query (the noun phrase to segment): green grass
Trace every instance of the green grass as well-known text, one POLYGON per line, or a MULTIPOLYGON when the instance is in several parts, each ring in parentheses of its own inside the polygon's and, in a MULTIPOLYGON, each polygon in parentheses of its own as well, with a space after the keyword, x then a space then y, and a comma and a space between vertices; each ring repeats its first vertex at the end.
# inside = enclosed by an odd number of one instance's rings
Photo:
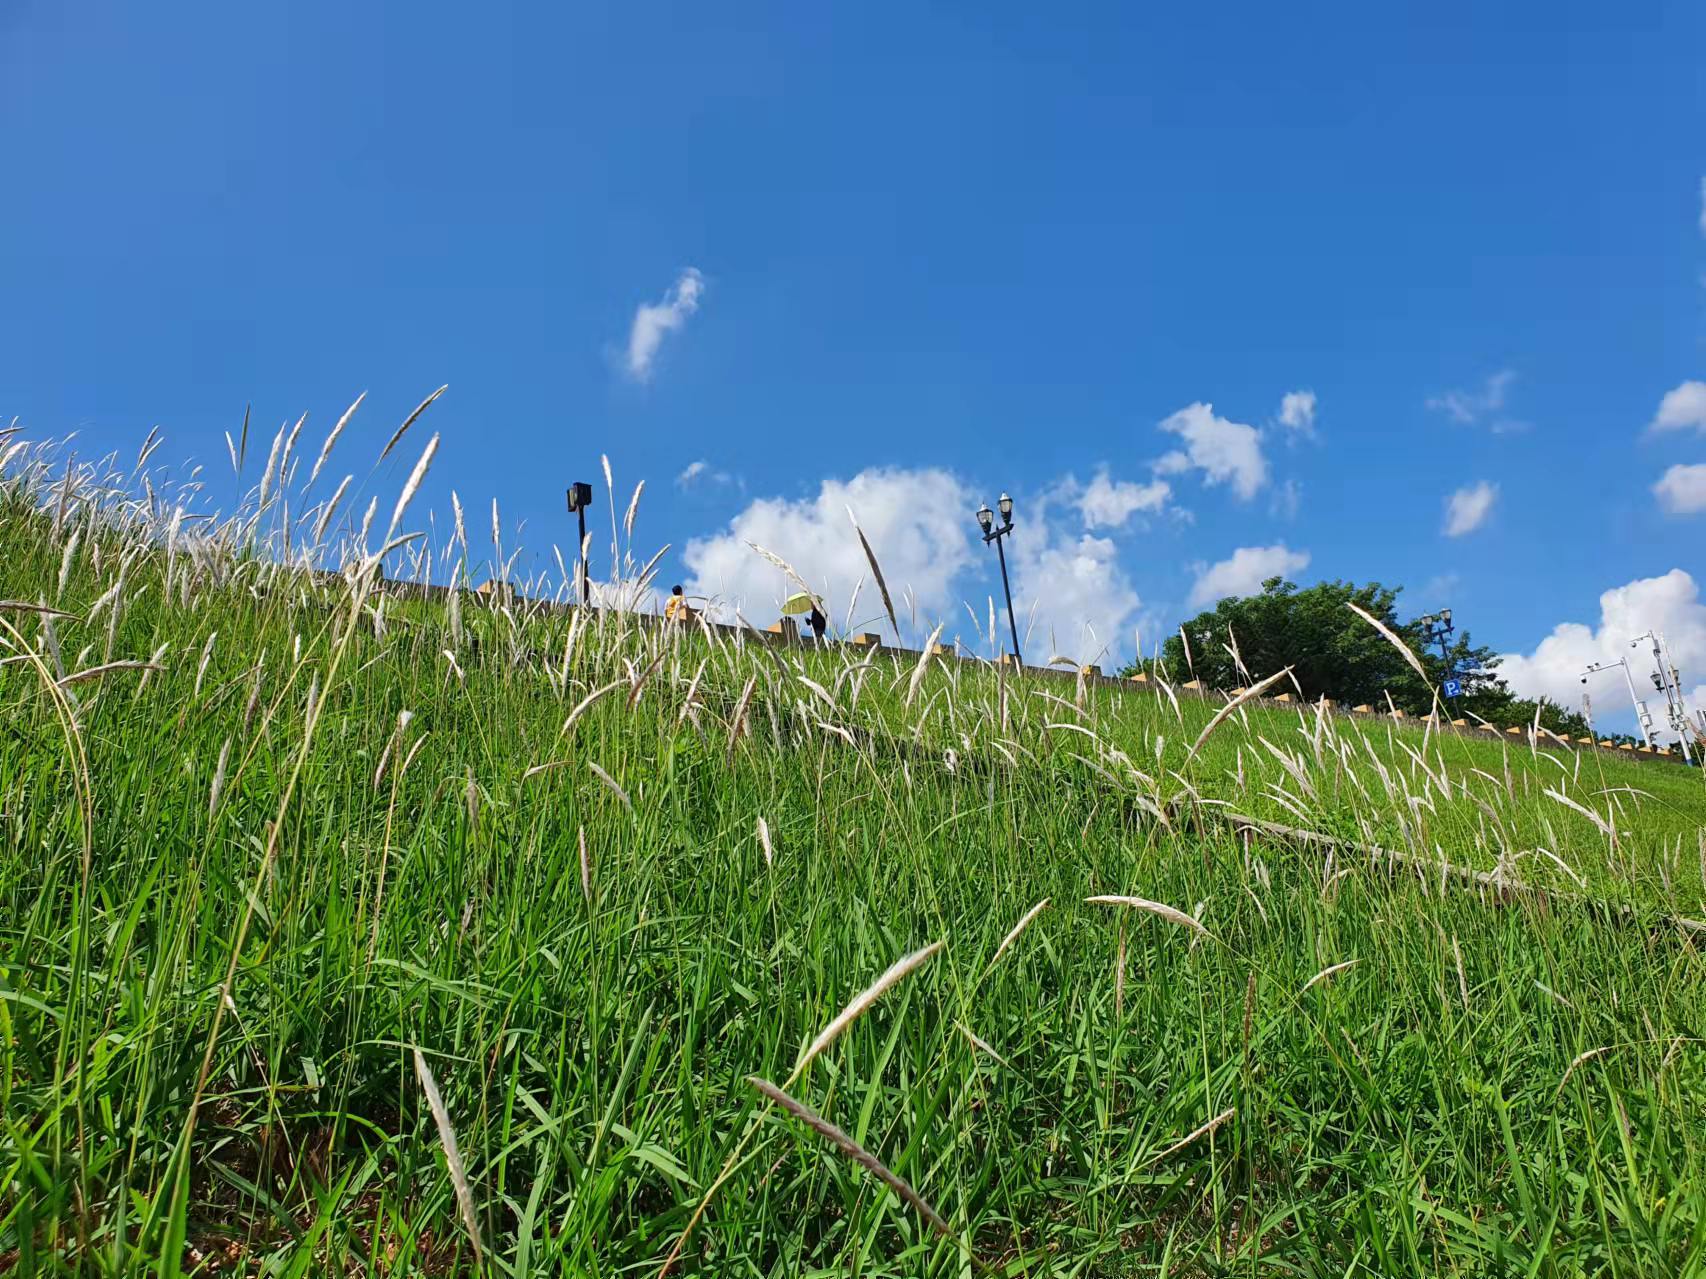
POLYGON ((1693 770, 1262 706, 1235 713, 1186 761, 1214 703, 1100 689, 938 663, 918 683, 888 656, 765 650, 601 615, 590 625, 466 606, 458 641, 442 608, 370 599, 223 551, 166 557, 162 520, 129 517, 90 483, 55 531, 55 499, 29 469, 0 498, 0 599, 49 602, 87 621, 7 610, 0 692, 0 1261, 20 1274, 544 1274, 653 1275, 701 1206, 676 1273, 735 1275, 1699 1275, 1706 1272, 1706 973, 1697 942, 1666 917, 1700 916, 1706 797, 1693 770), (951 1239, 746 1081, 787 1081, 813 1036, 899 956, 939 940, 944 949, 890 990, 787 1086, 933 1204, 951 1239), (1235 830, 1222 808, 1511 877, 1502 893, 1235 830), (465 1163, 484 1259, 477 1264, 412 1058, 417 1046, 437 1080, 465 1163), (1083 903, 1094 894, 1138 895, 1197 915, 1208 937, 1148 912, 1083 903), (158 672, 118 669, 55 693, 54 678, 110 660, 145 660, 165 646, 158 672), (994 952, 1028 909, 1051 902, 997 961, 994 952), (81 532, 62 600, 57 585, 71 529, 81 532), (202 1070, 228 969, 231 995, 202 1070), (1599 813, 1613 837, 1547 789, 1599 813), (563 727, 588 692, 616 686, 563 727))

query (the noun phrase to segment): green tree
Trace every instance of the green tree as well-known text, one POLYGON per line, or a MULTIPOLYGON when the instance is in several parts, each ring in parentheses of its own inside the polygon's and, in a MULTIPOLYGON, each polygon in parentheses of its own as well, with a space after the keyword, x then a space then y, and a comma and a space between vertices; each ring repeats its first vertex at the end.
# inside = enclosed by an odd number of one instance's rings
POLYGON ((1456 632, 1443 658, 1437 646, 1429 647, 1419 621, 1401 621, 1396 610, 1402 588, 1334 580, 1304 588, 1277 577, 1265 581, 1259 594, 1227 598, 1184 624, 1163 646, 1161 664, 1173 679, 1197 679, 1208 686, 1230 691, 1289 667, 1304 699, 1325 697, 1347 705, 1368 704, 1383 709, 1387 701, 1410 714, 1425 714, 1433 707, 1435 691, 1452 672, 1464 688, 1455 711, 1505 727, 1532 723, 1538 708, 1541 725, 1561 734, 1579 735, 1588 731, 1583 718, 1548 703, 1516 698, 1497 673, 1498 657, 1490 648, 1475 645, 1467 629, 1456 632), (1429 677, 1424 681, 1391 643, 1348 607, 1353 604, 1386 625, 1417 655, 1429 677))

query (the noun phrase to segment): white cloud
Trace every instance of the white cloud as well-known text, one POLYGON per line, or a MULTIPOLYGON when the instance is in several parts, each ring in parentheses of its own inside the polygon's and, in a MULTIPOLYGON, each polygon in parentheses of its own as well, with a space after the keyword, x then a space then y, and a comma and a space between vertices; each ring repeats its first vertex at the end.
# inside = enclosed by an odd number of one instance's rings
POLYGON ((1311 389, 1287 392, 1282 398, 1278 422, 1294 435, 1309 438, 1313 438, 1317 404, 1317 397, 1311 389))
MULTIPOLYGON (((1631 649, 1632 638, 1653 629, 1665 636, 1673 662, 1685 674, 1696 674, 1706 667, 1706 604, 1699 599, 1699 587, 1689 573, 1678 568, 1658 577, 1638 579, 1602 593, 1598 628, 1575 622, 1559 623, 1531 654, 1505 654, 1497 671, 1522 696, 1543 696, 1572 709, 1580 705, 1582 675, 1589 664, 1629 658, 1638 692, 1653 711, 1656 726, 1664 725, 1663 696, 1654 691, 1647 674, 1652 668, 1649 642, 1631 649)), ((1596 720, 1632 721, 1620 671, 1594 676, 1588 686, 1596 705, 1596 720)), ((1700 710, 1706 685, 1694 688, 1689 705, 1700 710)))
POLYGON ((1155 480, 1147 484, 1111 480, 1108 468, 1104 466, 1098 470, 1090 484, 1078 497, 1078 507, 1087 528, 1123 526, 1134 513, 1153 513, 1164 509, 1171 495, 1171 486, 1164 480, 1155 480))
POLYGON ((1020 637, 1029 662, 1040 664, 1057 655, 1081 662, 1108 662, 1109 654, 1121 651, 1127 626, 1141 605, 1139 596, 1119 562, 1115 542, 1086 531, 1076 534, 1056 527, 1050 520, 1050 507, 1056 499, 1071 501, 1070 486, 1065 484, 1039 501, 1009 545, 1020 637))
POLYGON ((1270 506, 1272 513, 1287 519, 1295 518, 1301 506, 1302 484, 1294 478, 1288 478, 1276 487, 1272 495, 1270 506))
POLYGON ((629 376, 638 382, 649 379, 660 346, 665 335, 683 327, 689 317, 697 311, 704 288, 703 275, 695 268, 684 269, 657 304, 642 304, 636 309, 629 336, 624 366, 629 376))
POLYGON ((1159 424, 1159 429, 1181 436, 1185 443, 1185 450, 1169 452, 1158 461, 1155 468, 1158 474, 1176 474, 1195 469, 1203 471, 1207 485, 1229 483, 1240 500, 1250 500, 1268 481, 1268 466, 1261 448, 1261 434, 1256 428, 1216 416, 1211 404, 1198 402, 1174 413, 1159 424))
POLYGON ((682 554, 691 574, 689 593, 711 597, 729 614, 737 607, 755 624, 764 625, 794 588, 783 572, 751 550, 748 543, 756 543, 789 562, 826 601, 826 611, 838 626, 843 622, 854 585, 864 577, 855 623, 881 615, 881 606, 865 557, 847 514, 851 507, 872 545, 905 625, 907 607, 902 598, 909 587, 925 627, 945 618, 957 603, 951 584, 972 562, 971 515, 975 502, 955 476, 938 469, 869 469, 846 481, 826 479, 815 497, 794 501, 771 497, 750 502, 720 534, 691 540, 682 554))
POLYGON ((1692 428, 1706 434, 1706 382, 1689 380, 1684 382, 1663 396, 1658 410, 1648 429, 1659 432, 1692 428))
POLYGON ((1682 515, 1698 514, 1706 510, 1706 464, 1672 465, 1653 488, 1662 509, 1671 514, 1682 515))
POLYGON ((1457 423, 1471 426, 1488 420, 1494 433, 1503 433, 1524 429, 1528 424, 1500 415, 1507 402, 1510 387, 1516 377, 1514 370, 1504 369, 1489 376, 1480 390, 1450 390, 1425 401, 1428 408, 1441 412, 1457 423))
POLYGON ((1283 544, 1261 547, 1242 547, 1235 550, 1233 556, 1200 570, 1190 593, 1189 606, 1200 609, 1214 604, 1224 597, 1253 595, 1260 591, 1262 583, 1272 577, 1285 577, 1305 569, 1311 561, 1309 552, 1292 550, 1283 544))
POLYGON ((1456 490, 1447 499, 1443 533, 1449 537, 1459 537, 1474 531, 1484 523, 1495 505, 1499 491, 1498 485, 1482 481, 1456 490))
POLYGON ((705 485, 724 485, 736 482, 736 477, 724 470, 713 468, 707 459, 698 459, 688 464, 677 476, 675 482, 677 487, 685 490, 705 485))

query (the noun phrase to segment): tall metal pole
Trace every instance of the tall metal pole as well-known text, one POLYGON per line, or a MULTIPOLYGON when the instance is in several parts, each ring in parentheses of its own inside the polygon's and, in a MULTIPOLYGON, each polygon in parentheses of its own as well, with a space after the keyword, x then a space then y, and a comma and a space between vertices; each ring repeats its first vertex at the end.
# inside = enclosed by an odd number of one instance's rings
POLYGON ((1689 743, 1689 728, 1686 699, 1682 690, 1679 673, 1671 659, 1667 643, 1662 633, 1655 633, 1655 650, 1659 657, 1661 677, 1667 683, 1667 701, 1672 727, 1676 730, 1685 761, 1692 763, 1692 755, 1689 743))
POLYGON ((1003 580, 1004 590, 1009 618, 1015 661, 1018 666, 1023 666, 1016 626, 1016 620, 1002 543, 1003 534, 996 534, 995 539, 1003 580))
POLYGON ((1640 729, 1644 745, 1651 746, 1652 742, 1647 726, 1648 716, 1636 690, 1629 664, 1626 658, 1620 660, 1632 701, 1636 710, 1638 726, 1640 729))
POLYGON ((584 504, 577 507, 579 537, 581 589, 583 606, 589 603, 590 592, 589 571, 587 559, 587 535, 585 517, 585 508, 584 504))

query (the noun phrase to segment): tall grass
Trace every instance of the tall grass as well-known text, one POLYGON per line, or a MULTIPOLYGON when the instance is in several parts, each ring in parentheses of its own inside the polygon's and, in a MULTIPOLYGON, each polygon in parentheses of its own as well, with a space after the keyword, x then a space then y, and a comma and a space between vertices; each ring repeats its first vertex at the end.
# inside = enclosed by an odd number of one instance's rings
MULTIPOLYGON (((248 499, 226 516, 146 467, 0 441, 0 862, 0 1264, 23 1274, 1012 1274, 1699 1274, 1706 1265, 1706 1067, 1700 939, 1706 798, 1688 770, 1432 733, 1417 725, 1017 678, 982 664, 770 647, 696 626, 648 626, 623 609, 542 611, 503 591, 450 608, 380 592, 377 567, 439 582, 511 577, 497 530, 489 566, 474 561, 459 514, 443 546, 400 532, 420 514, 347 482, 323 499, 296 481, 295 433, 282 430, 248 499)), ((645 569, 631 552, 624 599, 643 594, 645 569)))

